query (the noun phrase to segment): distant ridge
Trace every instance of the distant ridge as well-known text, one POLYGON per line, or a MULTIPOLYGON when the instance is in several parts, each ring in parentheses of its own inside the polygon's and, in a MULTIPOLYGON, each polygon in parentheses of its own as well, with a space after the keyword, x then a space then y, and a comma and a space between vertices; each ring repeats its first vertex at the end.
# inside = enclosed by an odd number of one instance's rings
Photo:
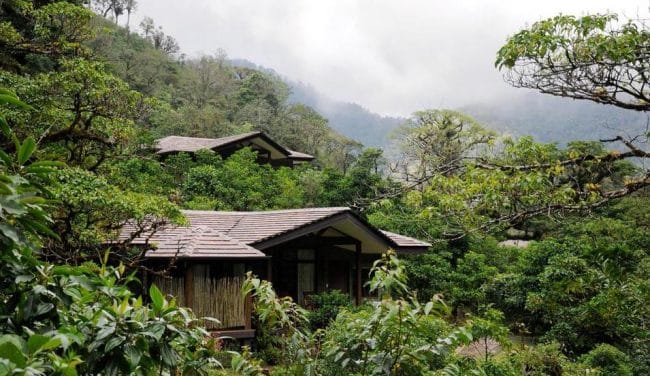
MULTIPOLYGON (((646 114, 588 102, 550 96, 522 90, 520 95, 506 100, 497 99, 491 102, 475 103, 460 107, 456 109, 473 117, 486 127, 502 133, 518 137, 529 135, 539 142, 556 143, 562 145, 574 140, 596 140, 610 137, 626 132, 635 135, 644 133, 649 120, 646 114)), ((390 149, 391 143, 390 134, 407 119, 398 117, 385 117, 364 108, 358 104, 334 100, 320 93, 310 85, 294 81, 270 69, 259 66, 247 60, 233 59, 232 64, 264 71, 282 78, 293 89, 289 101, 305 104, 313 108, 330 121, 329 125, 338 132, 365 145, 390 149)))
POLYGON ((323 116, 328 119, 330 127, 345 136, 360 142, 365 146, 386 147, 389 143, 389 134, 406 119, 398 117, 386 117, 372 112, 355 103, 336 101, 320 93, 310 85, 294 81, 272 69, 266 68, 244 59, 230 59, 232 65, 259 70, 278 76, 290 86, 292 91, 289 101, 296 103, 302 103, 313 108, 323 116))

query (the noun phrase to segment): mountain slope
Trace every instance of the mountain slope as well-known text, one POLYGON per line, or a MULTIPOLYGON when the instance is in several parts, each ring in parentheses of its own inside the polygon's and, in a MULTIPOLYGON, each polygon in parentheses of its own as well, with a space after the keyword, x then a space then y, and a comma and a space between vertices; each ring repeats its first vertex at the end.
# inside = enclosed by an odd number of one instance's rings
POLYGON ((460 111, 472 116, 487 127, 503 133, 515 136, 531 135, 539 142, 555 142, 562 144, 574 140, 595 140, 607 138, 626 132, 634 135, 643 133, 648 120, 647 114, 594 103, 586 101, 580 101, 528 92, 511 101, 477 104, 460 107, 460 111))

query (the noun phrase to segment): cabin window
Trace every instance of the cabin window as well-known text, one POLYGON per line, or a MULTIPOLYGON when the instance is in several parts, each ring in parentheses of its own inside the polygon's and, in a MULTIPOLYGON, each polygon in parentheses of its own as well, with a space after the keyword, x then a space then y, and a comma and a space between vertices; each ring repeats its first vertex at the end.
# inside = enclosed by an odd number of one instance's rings
POLYGON ((316 278, 315 269, 315 251, 312 249, 299 249, 297 252, 297 297, 298 303, 304 305, 307 297, 315 292, 315 282, 316 278))

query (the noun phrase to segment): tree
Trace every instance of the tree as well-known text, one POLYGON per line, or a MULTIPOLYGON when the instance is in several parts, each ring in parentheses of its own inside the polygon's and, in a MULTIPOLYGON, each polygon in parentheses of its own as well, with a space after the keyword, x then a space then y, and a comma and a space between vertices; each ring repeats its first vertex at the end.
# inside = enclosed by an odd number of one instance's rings
POLYGON ((31 2, 1 2, 3 21, 0 28, 0 44, 3 54, 0 65, 4 70, 22 73, 30 73, 47 71, 56 68, 57 60, 66 57, 70 58, 88 55, 88 48, 82 44, 93 36, 93 31, 89 21, 95 16, 92 12, 71 2, 52 2, 46 1, 35 4, 31 2))
POLYGON ((493 141, 495 137, 494 132, 487 130, 472 118, 459 112, 448 110, 427 110, 416 112, 398 131, 398 138, 401 143, 400 147, 404 156, 412 164, 403 166, 407 181, 412 180, 422 183, 434 174, 450 175, 457 171, 462 165, 465 158, 477 153, 481 145, 485 145, 493 141))
POLYGON ((155 49, 163 51, 169 55, 177 53, 180 49, 180 48, 176 40, 171 36, 164 33, 162 26, 156 27, 152 18, 146 16, 140 24, 143 33, 143 37, 149 41, 153 45, 155 49))
POLYGON ((137 2, 134 0, 96 0, 92 2, 92 7, 104 17, 106 18, 111 12, 116 25, 120 16, 127 12, 127 19, 126 26, 128 30, 130 20, 130 16, 135 10, 137 6, 137 2))
POLYGON ((21 120, 20 132, 29 135, 40 135, 42 144, 55 150, 58 157, 65 155, 66 162, 93 170, 97 169, 109 156, 119 152, 119 146, 124 146, 133 135, 134 123, 142 103, 140 94, 129 89, 127 84, 106 72, 103 64, 82 59, 67 59, 59 62, 60 70, 38 75, 32 79, 13 75, 0 75, 7 82, 12 83, 19 93, 41 110, 33 112, 28 116, 22 115, 15 118, 21 120))
POLYGON ((650 110, 650 73, 647 62, 649 58, 650 30, 643 20, 630 20, 620 23, 616 14, 604 14, 579 17, 561 15, 535 23, 529 29, 523 30, 508 39, 507 43, 499 50, 495 65, 500 69, 507 69, 506 80, 516 87, 532 88, 551 95, 587 100, 633 110, 646 111, 650 110))
MULTIPOLYGON (((505 45, 499 50, 495 64, 499 69, 506 69, 506 80, 514 86, 535 89, 542 93, 612 105, 622 108, 640 111, 650 111, 650 67, 647 63, 650 40, 650 31, 644 20, 630 20, 620 23, 614 14, 577 17, 563 15, 540 21, 510 37, 505 45)), ((617 160, 628 158, 650 158, 650 153, 637 145, 638 137, 624 137, 619 135, 605 142, 620 142, 626 152, 612 152, 598 159, 617 160)), ((646 171, 633 179, 629 179, 619 191, 600 194, 604 198, 613 198, 630 194, 650 185, 650 170, 646 171)), ((566 160, 565 165, 579 163, 586 159, 594 159, 593 155, 589 154, 566 160)))

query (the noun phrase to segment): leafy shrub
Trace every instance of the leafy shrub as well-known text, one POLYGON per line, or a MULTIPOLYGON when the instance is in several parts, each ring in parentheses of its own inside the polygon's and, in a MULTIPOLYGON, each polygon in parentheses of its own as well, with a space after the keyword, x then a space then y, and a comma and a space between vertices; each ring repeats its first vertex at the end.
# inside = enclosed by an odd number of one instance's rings
POLYGON ((310 310, 307 316, 309 320, 312 330, 320 329, 326 327, 334 320, 341 309, 351 307, 350 296, 341 292, 337 289, 309 296, 310 304, 310 310))
POLYGON ((571 362, 560 350, 560 345, 557 343, 549 343, 525 348, 517 352, 510 360, 518 365, 520 370, 521 368, 526 375, 542 376, 549 375, 586 375, 587 369, 580 364, 571 362))
POLYGON ((442 368, 458 346, 471 340, 471 333, 464 328, 450 329, 441 317, 448 313, 448 308, 436 298, 422 306, 410 293, 406 285, 404 264, 390 251, 373 265, 372 277, 369 283, 371 290, 380 292, 382 301, 370 303, 356 312, 345 309, 340 312, 336 319, 324 332, 321 354, 322 358, 320 367, 327 374, 337 375, 348 374, 365 374, 422 375, 430 371, 442 368), (433 329, 432 333, 426 330, 433 329))
POLYGON ((259 350, 266 355, 268 361, 273 363, 292 364, 298 364, 309 361, 312 336, 309 328, 306 310, 294 302, 291 297, 278 298, 270 282, 256 278, 249 272, 242 288, 243 294, 251 294, 253 301, 253 308, 256 319, 258 331, 261 335, 257 338, 259 350))
POLYGON ((629 376, 633 375, 629 357, 624 353, 615 347, 608 344, 601 344, 580 358, 581 361, 586 365, 591 367, 598 368, 603 376, 629 376))

